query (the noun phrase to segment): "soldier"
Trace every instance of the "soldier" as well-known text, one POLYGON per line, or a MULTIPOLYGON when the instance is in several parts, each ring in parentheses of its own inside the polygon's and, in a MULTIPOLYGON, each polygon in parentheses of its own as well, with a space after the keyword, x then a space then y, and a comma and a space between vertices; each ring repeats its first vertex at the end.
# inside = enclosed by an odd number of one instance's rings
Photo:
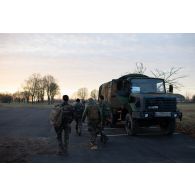
POLYGON ((59 146, 59 154, 63 154, 62 153, 67 151, 69 142, 69 135, 71 132, 71 127, 70 125, 73 119, 74 110, 72 106, 68 103, 69 99, 70 98, 66 95, 64 95, 63 98, 63 102, 60 106, 62 110, 62 122, 60 127, 55 127, 56 135, 57 133, 57 138, 59 146), (64 130, 64 145, 62 139, 62 134, 64 130))
POLYGON ((102 95, 100 95, 99 101, 99 105, 102 117, 101 126, 101 141, 105 143, 108 141, 108 137, 106 136, 104 132, 104 128, 106 124, 106 123, 110 122, 111 116, 111 112, 110 107, 106 101, 104 101, 104 96, 102 95))
POLYGON ((90 146, 92 150, 97 150, 98 148, 96 142, 97 134, 98 134, 100 130, 101 120, 101 112, 98 105, 95 102, 92 98, 90 98, 87 105, 85 109, 82 118, 82 120, 84 123, 86 116, 88 120, 88 131, 89 131, 91 135, 90 142, 90 146))
POLYGON ((77 98, 76 103, 74 107, 74 113, 76 124, 76 131, 77 135, 81 136, 82 132, 82 116, 84 109, 84 107, 82 103, 80 103, 80 99, 78 99, 77 98))

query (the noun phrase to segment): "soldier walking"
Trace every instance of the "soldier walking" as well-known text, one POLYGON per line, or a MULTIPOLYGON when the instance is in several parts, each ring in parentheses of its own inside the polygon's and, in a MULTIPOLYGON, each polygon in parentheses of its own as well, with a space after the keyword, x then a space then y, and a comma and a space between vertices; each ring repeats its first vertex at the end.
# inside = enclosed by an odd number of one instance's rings
POLYGON ((56 130, 57 137, 59 148, 59 154, 61 154, 67 151, 69 142, 69 135, 71 132, 71 123, 73 120, 74 115, 74 111, 73 106, 72 106, 68 103, 69 99, 70 98, 66 95, 64 95, 63 98, 63 103, 60 105, 62 113, 62 119, 61 126, 59 127, 55 127, 55 132, 56 130), (62 138, 62 134, 64 131, 64 141, 62 138))
POLYGON ((76 131, 77 135, 81 136, 82 132, 82 116, 84 111, 84 107, 82 103, 81 103, 79 98, 78 100, 77 98, 76 103, 74 107, 74 116, 76 123, 76 131))
POLYGON ((101 126, 101 141, 105 143, 108 141, 108 137, 105 135, 104 130, 105 126, 109 121, 111 117, 111 111, 110 107, 106 101, 104 100, 104 96, 102 95, 100 95, 99 100, 99 105, 102 117, 101 126))
POLYGON ((101 124, 102 117, 101 116, 101 112, 98 105, 96 103, 92 98, 90 98, 86 107, 83 114, 82 121, 83 122, 84 122, 86 117, 87 117, 88 123, 88 131, 89 131, 91 135, 90 140, 90 147, 92 150, 96 150, 98 149, 96 141, 97 135, 99 133, 101 124))

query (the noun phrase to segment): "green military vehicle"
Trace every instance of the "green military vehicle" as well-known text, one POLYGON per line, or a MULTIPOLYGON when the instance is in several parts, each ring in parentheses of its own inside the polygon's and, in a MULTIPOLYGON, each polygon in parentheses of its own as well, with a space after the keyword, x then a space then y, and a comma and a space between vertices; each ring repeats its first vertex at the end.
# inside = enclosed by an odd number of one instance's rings
POLYGON ((156 125, 159 125, 162 130, 166 134, 171 134, 174 132, 176 124, 176 117, 181 119, 182 115, 177 109, 176 97, 172 94, 173 90, 173 86, 171 84, 169 87, 169 92, 166 92, 165 83, 164 79, 153 78, 140 74, 129 74, 124 76, 123 76, 118 79, 114 79, 111 81, 101 85, 99 89, 99 96, 103 95, 106 101, 111 105, 112 113, 112 125, 115 125, 119 121, 125 121, 125 128, 129 136, 130 135, 136 135, 142 127, 148 127, 156 125))

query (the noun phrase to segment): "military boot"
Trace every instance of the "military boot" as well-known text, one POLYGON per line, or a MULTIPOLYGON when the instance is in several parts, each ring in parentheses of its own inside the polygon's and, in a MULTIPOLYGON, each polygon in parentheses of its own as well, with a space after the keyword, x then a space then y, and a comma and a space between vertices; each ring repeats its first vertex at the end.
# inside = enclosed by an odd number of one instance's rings
POLYGON ((95 144, 91 145, 90 149, 93 150, 97 150, 98 148, 99 147, 95 144))
POLYGON ((68 150, 69 140, 64 140, 64 153, 67 153, 68 150))
POLYGON ((76 133, 78 136, 79 132, 78 129, 78 125, 77 124, 75 130, 76 128, 76 133))
POLYGON ((102 132, 100 137, 100 141, 105 144, 107 143, 109 139, 108 136, 107 136, 102 132))
POLYGON ((58 154, 61 155, 64 153, 64 148, 62 143, 61 142, 58 146, 58 154))

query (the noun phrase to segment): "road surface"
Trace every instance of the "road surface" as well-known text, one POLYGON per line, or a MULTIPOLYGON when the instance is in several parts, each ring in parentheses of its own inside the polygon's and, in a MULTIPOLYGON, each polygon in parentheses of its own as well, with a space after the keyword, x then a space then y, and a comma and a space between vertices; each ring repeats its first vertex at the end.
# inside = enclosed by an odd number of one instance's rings
POLYGON ((161 133, 159 129, 149 129, 144 133, 133 137, 127 136, 123 128, 117 128, 113 129, 107 127, 105 131, 109 137, 109 142, 105 145, 101 144, 98 136, 98 143, 99 149, 96 151, 91 151, 88 146, 89 142, 89 134, 87 130, 87 124, 84 124, 84 128, 82 136, 80 137, 76 135, 73 122, 72 124, 72 132, 70 136, 70 145, 68 154, 61 156, 57 155, 57 145, 55 133, 52 127, 50 126, 48 117, 50 110, 45 108, 44 109, 32 108, 0 108, 0 162, 10 162, 59 163, 172 163, 176 162, 181 163, 188 163, 195 162, 195 139, 189 136, 175 132, 173 136, 166 136, 161 133))

